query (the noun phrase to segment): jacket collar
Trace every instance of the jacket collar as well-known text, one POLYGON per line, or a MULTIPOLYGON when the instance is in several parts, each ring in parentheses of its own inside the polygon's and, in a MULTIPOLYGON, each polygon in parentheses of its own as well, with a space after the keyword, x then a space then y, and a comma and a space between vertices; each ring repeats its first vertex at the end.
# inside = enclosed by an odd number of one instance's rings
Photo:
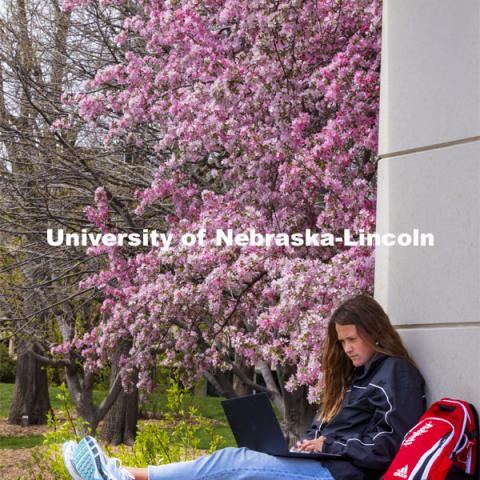
POLYGON ((368 365, 364 366, 356 367, 353 372, 353 378, 356 380, 360 380, 366 377, 378 367, 388 356, 380 352, 376 352, 373 356, 368 365))

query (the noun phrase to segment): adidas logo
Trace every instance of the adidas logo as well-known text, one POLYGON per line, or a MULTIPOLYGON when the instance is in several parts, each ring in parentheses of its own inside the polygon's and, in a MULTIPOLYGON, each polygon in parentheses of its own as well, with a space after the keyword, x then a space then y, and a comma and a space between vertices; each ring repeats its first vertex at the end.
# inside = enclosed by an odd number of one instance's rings
POLYGON ((405 465, 405 466, 397 470, 393 475, 393 476, 403 478, 403 479, 407 479, 408 475, 408 465, 405 465))

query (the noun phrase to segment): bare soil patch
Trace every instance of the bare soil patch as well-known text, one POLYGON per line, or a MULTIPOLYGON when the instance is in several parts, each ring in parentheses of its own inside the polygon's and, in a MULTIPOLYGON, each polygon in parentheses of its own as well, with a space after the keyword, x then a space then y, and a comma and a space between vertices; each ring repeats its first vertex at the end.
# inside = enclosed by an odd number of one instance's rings
POLYGON ((29 473, 34 466, 33 459, 31 455, 33 449, 24 448, 26 449, 0 449, 0 478, 3 480, 17 480, 20 478, 29 479, 29 473))
POLYGON ((10 436, 15 437, 30 436, 42 434, 49 430, 47 425, 39 425, 24 427, 21 426, 8 424, 5 418, 0 418, 0 436, 10 436))
MULTIPOLYGON (((28 473, 30 468, 34 468, 34 461, 32 457, 33 448, 27 448, 23 449, 0 449, 0 478, 3 480, 16 480, 22 477, 28 479, 28 473)), ((0 418, 0 436, 5 437, 24 437, 42 434, 48 430, 48 425, 22 427, 17 425, 12 425, 8 424, 5 418, 0 418)))

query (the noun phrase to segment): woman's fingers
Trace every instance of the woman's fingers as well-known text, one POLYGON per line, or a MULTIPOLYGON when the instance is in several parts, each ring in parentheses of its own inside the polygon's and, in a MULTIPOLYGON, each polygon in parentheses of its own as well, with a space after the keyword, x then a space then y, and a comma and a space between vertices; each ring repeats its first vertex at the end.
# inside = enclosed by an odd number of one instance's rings
POLYGON ((324 437, 320 437, 314 440, 305 440, 296 444, 295 448, 297 451, 308 452, 321 452, 323 448, 323 444, 325 439, 324 437))
POLYGON ((314 452, 317 450, 317 446, 316 445, 313 441, 305 440, 305 441, 299 444, 298 443, 296 447, 299 451, 314 452))

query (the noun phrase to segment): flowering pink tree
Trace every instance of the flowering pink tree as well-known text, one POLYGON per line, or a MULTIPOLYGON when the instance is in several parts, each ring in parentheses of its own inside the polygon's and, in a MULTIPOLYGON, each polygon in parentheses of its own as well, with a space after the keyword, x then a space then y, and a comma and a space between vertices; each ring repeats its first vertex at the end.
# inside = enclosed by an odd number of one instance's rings
MULTIPOLYGON (((105 141, 127 140, 137 149, 154 142, 155 153, 147 159, 157 168, 151 188, 138 192, 137 215, 157 206, 160 225, 167 225, 175 240, 171 249, 152 248, 131 257, 119 247, 101 248, 91 254, 109 254, 109 268, 88 281, 105 292, 104 320, 93 330, 70 345, 81 350, 90 368, 102 367, 122 339, 131 343, 130 353, 122 358, 124 377, 139 371, 139 385, 148 387, 151 367, 160 357, 165 364, 180 367, 188 378, 207 376, 227 397, 236 394, 227 374, 232 371, 244 384, 269 391, 286 418, 288 430, 297 434, 304 424, 308 407, 302 401, 307 390, 310 403, 319 399, 322 386, 321 352, 328 312, 344 295, 372 289, 373 259, 371 248, 336 245, 302 247, 280 246, 216 246, 214 240, 217 229, 290 234, 308 229, 341 235, 344 229, 373 231, 375 219, 375 187, 381 9, 379 0, 246 1, 242 0, 141 0, 136 15, 127 17, 117 40, 126 53, 123 61, 103 68, 81 94, 67 96, 67 102, 77 103, 84 119, 110 126, 105 141), (205 229, 205 244, 187 247, 177 240, 185 233, 198 233, 205 229), (266 386, 259 386, 247 370, 253 366, 261 373, 266 386)), ((91 220, 104 230, 109 213, 105 191, 97 191, 97 209, 88 211, 91 220)))

